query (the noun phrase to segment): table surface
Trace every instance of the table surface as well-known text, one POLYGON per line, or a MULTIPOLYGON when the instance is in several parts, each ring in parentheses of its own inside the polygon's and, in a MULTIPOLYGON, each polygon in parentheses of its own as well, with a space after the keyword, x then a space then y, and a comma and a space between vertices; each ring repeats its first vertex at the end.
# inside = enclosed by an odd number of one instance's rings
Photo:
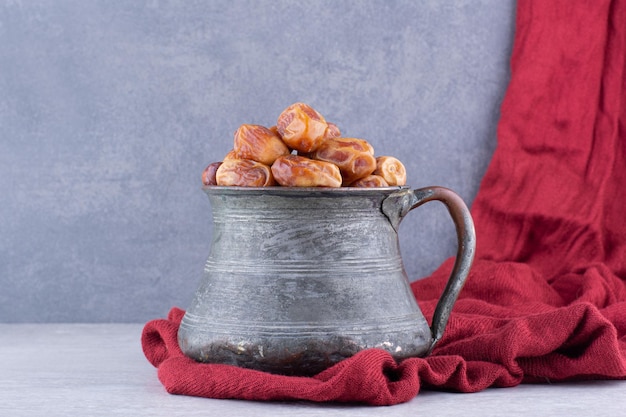
POLYGON ((140 343, 142 324, 0 324, 0 416, 23 416, 191 416, 322 416, 465 416, 613 416, 626 415, 626 381, 596 381, 542 385, 524 385, 503 389, 488 389, 479 393, 469 394, 423 391, 410 402, 390 407, 379 407, 301 402, 258 402, 210 399, 171 395, 165 391, 157 378, 156 371, 143 356, 140 343))

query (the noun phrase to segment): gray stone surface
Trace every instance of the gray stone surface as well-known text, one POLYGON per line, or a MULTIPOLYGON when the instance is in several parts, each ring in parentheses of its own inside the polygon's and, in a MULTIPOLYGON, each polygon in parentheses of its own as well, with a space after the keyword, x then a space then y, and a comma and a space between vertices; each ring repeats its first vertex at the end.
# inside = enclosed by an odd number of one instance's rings
MULTIPOLYGON (((210 205, 200 189, 200 172, 210 162, 220 159, 230 149, 233 131, 242 123, 273 124, 283 108, 296 101, 305 101, 340 126, 345 135, 369 139, 378 153, 399 156, 407 165, 411 186, 442 185, 454 189, 471 205, 494 148, 499 106, 508 81, 508 64, 514 27, 515 0, 403 1, 251 1, 234 0, 177 2, 161 1, 0 0, 0 322, 137 322, 163 315, 172 305, 187 306, 199 282, 210 240, 210 205)), ((411 214, 401 227, 401 244, 407 271, 413 280, 430 274, 444 259, 455 254, 454 228, 443 207, 433 202, 411 214)))
POLYGON ((122 416, 168 416, 244 416, 265 417, 300 416, 304 417, 323 416, 370 417, 389 416, 485 417, 498 416, 523 416, 614 417, 623 415, 626 408, 626 381, 596 381, 542 385, 524 385, 503 389, 491 389, 471 394, 448 393, 423 390, 409 402, 389 407, 383 407, 330 403, 319 404, 307 402, 261 402, 209 399, 167 394, 157 377, 157 372, 144 357, 139 342, 142 326, 138 324, 0 324, 0 415, 13 417, 122 416))

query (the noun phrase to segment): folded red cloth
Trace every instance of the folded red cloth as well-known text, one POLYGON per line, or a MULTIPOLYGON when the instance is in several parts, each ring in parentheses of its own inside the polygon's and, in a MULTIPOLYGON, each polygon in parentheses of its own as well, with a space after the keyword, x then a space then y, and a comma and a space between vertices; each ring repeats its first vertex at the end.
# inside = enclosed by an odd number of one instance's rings
MULTIPOLYGON (((146 356, 157 369, 159 378, 169 393, 209 397, 260 400, 298 400, 359 402, 381 405, 395 404, 413 399, 422 386, 473 393, 491 386, 506 387, 525 382, 559 381, 577 379, 626 379, 626 218, 624 214, 626 170, 626 0, 552 0, 518 0, 516 33, 511 65, 511 81, 503 103, 496 151, 472 208, 478 240, 477 260, 455 307, 443 338, 430 357, 407 359, 398 364, 383 350, 366 350, 313 377, 288 377, 222 365, 197 363, 181 354, 176 337, 183 310, 172 309, 168 318, 147 322, 141 339, 146 356)), ((412 283, 414 294, 426 316, 430 318, 453 263, 448 259, 431 277, 412 283)))

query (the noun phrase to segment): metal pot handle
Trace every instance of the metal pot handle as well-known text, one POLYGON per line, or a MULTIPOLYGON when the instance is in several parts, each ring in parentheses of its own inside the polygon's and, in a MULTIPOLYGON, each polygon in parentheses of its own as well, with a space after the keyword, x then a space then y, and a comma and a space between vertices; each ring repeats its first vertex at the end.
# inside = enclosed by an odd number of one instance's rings
POLYGON ((396 230, 403 217, 410 211, 429 201, 437 200, 443 203, 446 207, 455 224, 458 242, 457 253, 453 269, 447 283, 434 312, 430 329, 431 331, 432 341, 427 354, 429 354, 442 336, 450 316, 452 308, 455 303, 469 273, 474 258, 476 241, 474 226, 469 210, 463 200, 453 191, 447 188, 436 186, 432 186, 413 190, 408 189, 391 196, 383 202, 383 211, 387 216, 396 230))

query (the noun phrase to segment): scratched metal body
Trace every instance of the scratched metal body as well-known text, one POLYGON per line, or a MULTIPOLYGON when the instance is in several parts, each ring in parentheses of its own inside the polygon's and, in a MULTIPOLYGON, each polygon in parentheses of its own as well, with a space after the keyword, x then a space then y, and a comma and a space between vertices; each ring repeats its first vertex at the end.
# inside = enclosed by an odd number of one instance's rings
POLYGON ((441 336, 453 304, 465 280, 473 258, 475 240, 472 222, 466 207, 458 196, 446 188, 434 187, 414 190, 404 187, 369 189, 205 187, 213 212, 213 237, 202 280, 179 328, 179 344, 186 355, 203 362, 222 363, 287 375, 313 375, 364 349, 377 348, 386 350, 396 359, 426 355, 441 336), (410 210, 430 200, 440 200, 447 206, 457 227, 459 246, 457 261, 448 286, 441 299, 431 329, 416 303, 402 263, 397 233, 398 224, 410 210))

